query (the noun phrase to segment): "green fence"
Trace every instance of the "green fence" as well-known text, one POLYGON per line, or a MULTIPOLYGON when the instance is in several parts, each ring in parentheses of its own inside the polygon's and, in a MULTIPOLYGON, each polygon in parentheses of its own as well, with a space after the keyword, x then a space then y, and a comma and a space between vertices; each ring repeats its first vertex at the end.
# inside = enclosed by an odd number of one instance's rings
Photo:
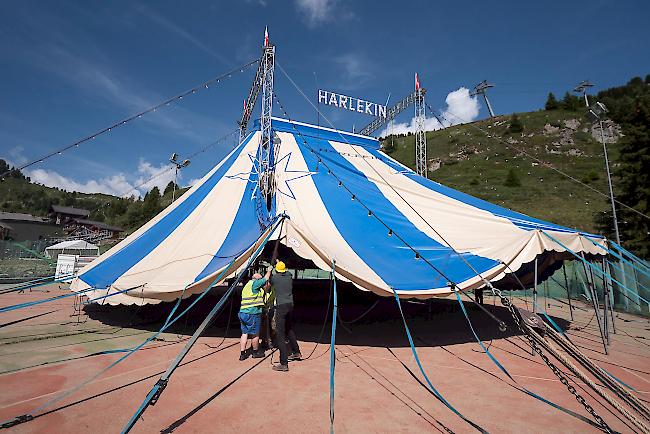
MULTIPOLYGON (((601 274, 595 270, 591 273, 580 261, 565 261, 564 269, 559 269, 547 280, 538 284, 537 290, 538 294, 538 305, 543 308, 546 299, 553 300, 561 303, 567 301, 567 288, 572 299, 592 303, 588 284, 593 279, 599 303, 604 303, 604 286, 601 274)), ((610 302, 617 311, 646 316, 650 316, 649 305, 642 298, 650 301, 650 277, 625 263, 622 268, 620 262, 614 262, 608 267, 614 280, 620 282, 621 286, 613 281, 613 289, 610 293, 610 302), (627 290, 623 289, 624 284, 627 290)), ((532 295, 532 287, 526 291, 513 291, 515 296, 532 295)), ((593 264, 602 269, 602 263, 598 262, 593 264)), ((636 266, 642 269, 641 265, 636 266)), ((609 284, 609 279, 605 279, 609 284)))
POLYGON ((28 280, 41 277, 45 277, 54 275, 56 268, 56 263, 44 255, 45 249, 50 243, 45 240, 17 242, 0 240, 0 281, 28 280))

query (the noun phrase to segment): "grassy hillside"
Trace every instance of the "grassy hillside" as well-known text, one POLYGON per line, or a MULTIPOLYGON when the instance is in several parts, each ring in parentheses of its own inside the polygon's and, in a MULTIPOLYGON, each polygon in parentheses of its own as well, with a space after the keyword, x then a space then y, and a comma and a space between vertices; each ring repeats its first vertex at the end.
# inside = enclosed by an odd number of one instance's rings
MULTIPOLYGON (((602 145, 591 136, 591 124, 584 119, 581 111, 550 110, 518 114, 524 131, 515 133, 509 131, 511 116, 501 116, 469 124, 455 126, 427 133, 427 154, 430 168, 440 164, 440 169, 428 171, 430 179, 488 201, 542 219, 574 228, 595 232, 594 216, 608 209, 607 198, 600 195, 524 155, 520 149, 540 160, 603 192, 607 192, 607 188, 602 145)), ((410 167, 414 168, 414 135, 384 138, 383 146, 390 155, 410 167)), ((620 145, 608 144, 610 164, 616 165, 620 145)))
MULTIPOLYGON (((501 116, 471 124, 459 125, 427 133, 427 153, 430 165, 439 169, 428 171, 431 179, 469 194, 526 214, 560 224, 589 231, 595 231, 594 216, 608 209, 607 199, 520 153, 520 149, 603 192, 607 192, 602 147, 591 135, 591 124, 585 121, 579 111, 550 110, 518 114, 524 130, 515 134, 509 131, 511 116, 501 116), (509 176, 512 185, 519 181, 520 186, 504 186, 509 176)), ((0 185, 0 210, 27 213, 44 216, 51 203, 88 209, 92 211, 91 218, 124 227, 130 233, 162 209, 171 203, 171 192, 161 195, 158 201, 147 208, 146 200, 119 199, 109 195, 68 192, 32 183, 20 178, 6 178, 0 185)), ((386 152, 409 167, 414 167, 414 136, 387 137, 383 142, 386 152)), ((619 145, 611 143, 608 147, 613 165, 617 161, 619 145)))
MULTIPOLYGON (((139 227, 172 202, 172 194, 171 190, 159 196, 159 198, 148 203, 141 199, 129 198, 118 198, 111 195, 95 193, 91 194, 66 191, 33 183, 23 177, 8 177, 0 183, 0 211, 26 213, 43 217, 47 216, 47 211, 52 204, 75 207, 90 210, 90 219, 101 221, 124 228, 127 232, 131 232, 139 227)), ((176 190, 176 198, 180 197, 189 188, 184 188, 176 190)))

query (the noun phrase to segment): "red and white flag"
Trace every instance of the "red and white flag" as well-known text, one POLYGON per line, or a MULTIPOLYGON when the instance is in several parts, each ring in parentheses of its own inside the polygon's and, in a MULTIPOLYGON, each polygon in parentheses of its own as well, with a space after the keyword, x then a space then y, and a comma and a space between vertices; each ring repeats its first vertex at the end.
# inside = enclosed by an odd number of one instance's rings
POLYGON ((243 100, 243 105, 245 115, 246 114, 248 114, 247 100, 243 100))
POLYGON ((415 87, 416 91, 420 89, 420 84, 419 80, 418 73, 415 73, 415 87))
POLYGON ((264 45, 265 47, 268 46, 269 42, 268 29, 268 27, 265 27, 264 40, 264 45))

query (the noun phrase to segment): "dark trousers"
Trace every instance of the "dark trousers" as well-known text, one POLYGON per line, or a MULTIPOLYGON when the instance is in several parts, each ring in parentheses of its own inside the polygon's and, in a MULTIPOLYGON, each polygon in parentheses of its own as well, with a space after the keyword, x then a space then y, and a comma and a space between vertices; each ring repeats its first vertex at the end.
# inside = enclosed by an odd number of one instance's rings
POLYGON ((261 326, 260 339, 262 340, 262 344, 268 348, 272 348, 271 347, 272 342, 275 342, 275 330, 273 326, 275 307, 266 308, 265 306, 262 313, 262 322, 261 326))
POLYGON ((483 288, 478 288, 474 290, 475 296, 475 298, 476 302, 482 305, 484 304, 483 293, 483 288))
POLYGON ((285 365, 288 363, 289 349, 286 342, 288 339, 291 352, 296 353, 300 352, 295 333, 293 329, 293 304, 289 303, 276 306, 275 311, 276 335, 276 345, 280 352, 280 363, 285 365))

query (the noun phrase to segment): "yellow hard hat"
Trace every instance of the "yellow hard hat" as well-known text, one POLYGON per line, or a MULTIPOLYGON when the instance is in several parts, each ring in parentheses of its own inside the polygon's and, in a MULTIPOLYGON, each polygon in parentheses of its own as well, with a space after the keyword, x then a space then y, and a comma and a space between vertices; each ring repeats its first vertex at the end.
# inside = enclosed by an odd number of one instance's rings
POLYGON ((286 271, 286 266, 284 262, 280 261, 278 261, 275 267, 276 271, 282 273, 286 271))

